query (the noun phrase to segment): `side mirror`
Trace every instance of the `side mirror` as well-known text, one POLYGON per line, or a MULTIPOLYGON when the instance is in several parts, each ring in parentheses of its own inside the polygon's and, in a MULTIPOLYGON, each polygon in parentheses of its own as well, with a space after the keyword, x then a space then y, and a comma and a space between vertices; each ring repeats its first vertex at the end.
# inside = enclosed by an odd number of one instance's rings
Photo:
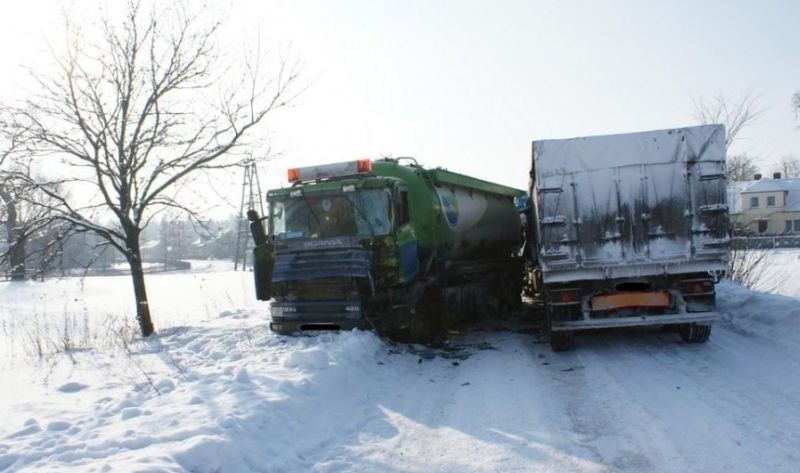
POLYGON ((267 243, 267 238, 262 220, 254 209, 249 209, 247 212, 247 217, 250 222, 250 228, 252 237, 256 246, 261 245, 267 243))

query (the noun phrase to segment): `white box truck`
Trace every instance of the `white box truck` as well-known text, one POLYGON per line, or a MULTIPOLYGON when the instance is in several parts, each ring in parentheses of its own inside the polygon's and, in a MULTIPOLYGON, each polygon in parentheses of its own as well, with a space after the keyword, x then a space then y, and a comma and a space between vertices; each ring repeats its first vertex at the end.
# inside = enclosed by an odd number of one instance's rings
POLYGON ((629 326, 674 325, 685 342, 696 343, 708 341, 712 322, 719 317, 715 310, 715 284, 727 268, 730 248, 728 208, 726 198, 724 127, 719 124, 675 129, 581 138, 534 141, 530 191, 531 210, 527 220, 527 239, 532 271, 530 280, 544 300, 551 347, 558 351, 572 348, 576 331, 629 326))

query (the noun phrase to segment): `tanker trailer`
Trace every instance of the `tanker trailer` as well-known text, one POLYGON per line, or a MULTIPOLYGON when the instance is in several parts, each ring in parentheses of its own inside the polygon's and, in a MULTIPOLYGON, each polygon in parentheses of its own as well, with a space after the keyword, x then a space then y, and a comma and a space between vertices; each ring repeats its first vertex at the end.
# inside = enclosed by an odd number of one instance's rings
POLYGON ((707 342, 711 332, 711 323, 718 318, 715 308, 715 284, 728 265, 730 243, 725 170, 725 130, 720 124, 694 127, 617 135, 533 142, 530 198, 534 203, 527 230, 529 248, 534 270, 530 278, 545 302, 547 330, 553 350, 565 350, 573 347, 575 331, 605 328, 654 325, 673 326, 687 343, 707 342))
POLYGON ((250 212, 251 227, 256 244, 254 255, 257 299, 270 301, 272 331, 287 334, 309 331, 369 328, 398 340, 425 342, 438 340, 444 330, 483 312, 507 311, 519 301, 523 266, 519 251, 523 241, 521 223, 513 201, 525 192, 441 169, 425 169, 409 158, 358 161, 291 169, 287 172, 291 187, 267 191, 269 214, 265 229, 259 216, 250 212))

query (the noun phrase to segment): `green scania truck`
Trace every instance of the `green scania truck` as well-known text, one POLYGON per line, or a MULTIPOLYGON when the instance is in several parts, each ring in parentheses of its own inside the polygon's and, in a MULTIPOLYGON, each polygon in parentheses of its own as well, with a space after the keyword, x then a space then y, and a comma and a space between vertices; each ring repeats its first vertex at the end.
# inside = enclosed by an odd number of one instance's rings
POLYGON ((286 334, 308 331, 367 328, 400 340, 428 342, 438 339, 443 330, 483 312, 507 311, 519 302, 523 270, 520 252, 524 236, 514 200, 526 192, 441 169, 425 169, 410 158, 352 161, 288 170, 290 187, 267 191, 268 217, 263 218, 251 210, 248 215, 255 244, 254 267, 257 299, 270 302, 272 319, 270 327, 274 332, 286 334))

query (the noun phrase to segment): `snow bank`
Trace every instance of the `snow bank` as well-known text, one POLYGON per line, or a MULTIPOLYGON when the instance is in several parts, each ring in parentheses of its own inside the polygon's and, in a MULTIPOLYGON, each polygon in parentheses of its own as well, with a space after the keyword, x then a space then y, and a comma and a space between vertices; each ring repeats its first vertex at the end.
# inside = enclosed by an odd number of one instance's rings
POLYGON ((741 333, 761 339, 764 344, 777 344, 793 350, 800 345, 800 284, 800 275, 798 269, 800 262, 800 249, 776 249, 768 252, 760 267, 755 272, 759 275, 754 290, 749 290, 725 280, 717 286, 717 296, 718 310, 722 314, 723 322, 741 333))
POLYGON ((11 471, 138 471, 249 472, 303 470, 312 466, 303 456, 324 447, 332 433, 358 418, 353 415, 365 398, 360 386, 380 373, 380 360, 388 356, 386 345, 372 333, 358 332, 324 335, 311 338, 279 338, 270 333, 262 317, 255 321, 241 315, 237 318, 220 319, 203 327, 179 328, 137 345, 133 359, 117 360, 114 372, 134 374, 139 364, 141 376, 111 380, 100 377, 90 353, 75 354, 79 370, 55 369, 51 381, 59 380, 57 386, 40 385, 44 392, 30 400, 16 399, 15 410, 27 414, 7 417, 9 431, 0 431, 0 465, 11 471), (80 390, 81 402, 72 402, 80 390))
POLYGON ((724 281, 717 286, 718 311, 722 314, 723 322, 728 324, 734 329, 746 334, 763 339, 764 344, 779 344, 788 349, 796 349, 800 344, 800 302, 797 297, 791 297, 748 290, 728 281, 724 281))
POLYGON ((769 250, 760 268, 756 272, 760 274, 754 288, 759 291, 795 297, 800 297, 800 249, 792 248, 782 248, 778 249, 769 250))
MULTIPOLYGON (((135 309, 129 276, 73 277, 48 279, 44 281, 0 282, 0 367, 13 356, 37 355, 39 351, 50 352, 63 347, 66 333, 70 345, 76 348, 96 347, 116 343, 114 339, 120 331, 136 332, 135 309)), ((145 279, 154 323, 157 330, 189 325, 223 316, 256 310, 266 313, 266 305, 254 299, 252 272, 231 272, 229 263, 212 261, 195 261, 191 271, 149 274, 145 279)))

